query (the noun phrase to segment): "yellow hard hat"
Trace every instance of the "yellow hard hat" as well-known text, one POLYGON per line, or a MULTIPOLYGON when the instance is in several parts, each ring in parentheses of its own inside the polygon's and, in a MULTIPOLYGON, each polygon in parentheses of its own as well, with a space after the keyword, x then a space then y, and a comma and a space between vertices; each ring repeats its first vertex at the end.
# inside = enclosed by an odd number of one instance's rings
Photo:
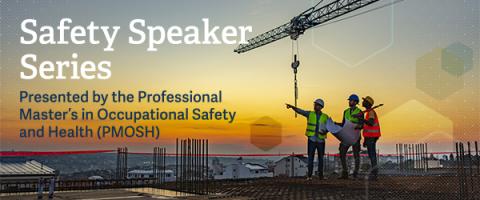
POLYGON ((366 101, 372 105, 374 104, 374 101, 372 97, 368 96, 367 96, 363 98, 361 98, 365 101, 366 101))

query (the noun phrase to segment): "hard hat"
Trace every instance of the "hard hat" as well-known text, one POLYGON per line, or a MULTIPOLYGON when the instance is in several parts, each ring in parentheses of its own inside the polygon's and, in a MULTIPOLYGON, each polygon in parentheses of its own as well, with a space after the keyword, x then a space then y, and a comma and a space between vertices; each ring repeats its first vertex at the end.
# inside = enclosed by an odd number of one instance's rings
POLYGON ((324 106, 324 101, 321 99, 317 99, 313 102, 316 104, 318 104, 322 106, 323 108, 324 106))
POLYGON ((372 97, 368 96, 365 97, 361 99, 363 99, 363 100, 371 104, 372 106, 374 103, 374 101, 372 97))
POLYGON ((349 96, 348 100, 353 100, 359 102, 359 97, 355 94, 353 94, 349 96))

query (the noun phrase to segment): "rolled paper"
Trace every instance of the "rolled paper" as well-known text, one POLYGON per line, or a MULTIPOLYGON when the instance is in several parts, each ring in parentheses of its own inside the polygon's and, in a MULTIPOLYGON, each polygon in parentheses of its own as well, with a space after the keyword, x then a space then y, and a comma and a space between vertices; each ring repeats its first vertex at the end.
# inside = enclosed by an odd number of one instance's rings
POLYGON ((328 131, 332 133, 342 144, 351 145, 355 144, 358 140, 360 137, 360 129, 355 129, 356 125, 357 124, 351 122, 346 119, 343 127, 341 126, 336 125, 333 121, 334 120, 329 119, 327 122, 326 127, 328 131))

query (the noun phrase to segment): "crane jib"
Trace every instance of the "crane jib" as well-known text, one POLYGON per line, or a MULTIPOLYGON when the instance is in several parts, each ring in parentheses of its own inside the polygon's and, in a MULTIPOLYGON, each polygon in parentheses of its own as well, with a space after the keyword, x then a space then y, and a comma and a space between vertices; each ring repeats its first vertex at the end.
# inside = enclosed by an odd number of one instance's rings
POLYGON ((317 9, 313 8, 308 9, 301 14, 293 18, 290 22, 259 35, 249 40, 247 44, 241 44, 233 51, 240 54, 276 41, 289 36, 295 40, 307 29, 320 25, 341 16, 367 6, 381 0, 337 0, 317 9))

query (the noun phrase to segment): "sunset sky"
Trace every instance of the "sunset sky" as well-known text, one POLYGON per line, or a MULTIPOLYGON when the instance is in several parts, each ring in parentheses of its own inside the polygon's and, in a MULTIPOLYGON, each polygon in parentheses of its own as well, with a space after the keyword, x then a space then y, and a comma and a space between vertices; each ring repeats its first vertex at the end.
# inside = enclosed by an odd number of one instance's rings
MULTIPOLYGON (((156 145, 166 145, 172 152, 175 138, 192 137, 210 139, 212 153, 266 153, 250 143, 250 125, 262 117, 270 117, 281 125, 281 143, 267 152, 272 153, 306 152, 305 121, 303 117, 296 118, 291 110, 285 109, 285 103, 293 103, 293 75, 291 67, 291 40, 287 38, 243 54, 233 53, 234 45, 161 45, 158 52, 146 52, 146 45, 128 45, 128 24, 132 19, 141 18, 151 25, 173 26, 201 25, 201 18, 209 18, 214 25, 253 26, 253 32, 246 37, 251 38, 287 22, 293 17, 317 2, 308 0, 217 0, 195 1, 188 0, 166 1, 74 1, 70 0, 50 1, 2 1, 1 5, 1 116, 1 150, 29 150, 34 151, 96 149, 112 149, 125 145, 134 151, 150 151, 156 145), (85 124, 97 126, 99 121, 22 122, 18 120, 19 107, 29 106, 37 109, 83 107, 94 109, 95 105, 70 105, 66 104, 48 105, 19 104, 19 90, 42 93, 65 92, 80 92, 93 89, 104 92, 119 90, 136 93, 139 89, 154 92, 168 91, 182 93, 192 90, 201 93, 211 93, 222 90, 224 103, 218 104, 129 104, 107 105, 109 109, 125 110, 159 108, 169 110, 196 107, 226 109, 238 112, 233 124, 223 121, 164 121, 141 123, 159 125, 161 129, 161 140, 141 139, 106 140, 88 139, 19 139, 19 128, 55 124, 70 126, 85 124), (26 18, 35 18, 39 24, 56 26, 62 17, 70 17, 74 24, 88 25, 91 20, 98 24, 122 27, 112 52, 103 52, 103 45, 77 45, 49 46, 20 44, 20 23, 26 18), (27 53, 37 54, 39 60, 69 60, 74 52, 79 54, 79 60, 86 59, 97 61, 108 60, 112 62, 112 77, 108 80, 20 80, 20 58, 27 53)), ((478 140, 480 136, 480 67, 479 63, 480 31, 480 2, 476 0, 457 1, 445 0, 405 0, 396 4, 346 20, 309 30, 300 38, 299 97, 299 108, 312 109, 312 101, 322 97, 326 103, 324 111, 336 121, 341 121, 343 111, 347 106, 347 97, 354 92, 362 97, 369 95, 384 106, 378 109, 383 136, 379 142, 380 152, 394 152, 396 143, 411 143, 428 142, 432 145, 431 151, 449 151, 455 140, 478 140), (472 67, 459 76, 450 74, 440 69, 441 50, 459 42, 473 52, 472 67), (425 77, 428 86, 416 87, 425 77), (429 66, 424 71, 416 66, 425 64, 429 66)), ((332 136, 327 141, 327 152, 336 152, 338 141, 332 136)), ((362 11, 393 2, 389 0, 383 0, 362 11)), ((100 122, 119 125, 119 122, 100 122)))

